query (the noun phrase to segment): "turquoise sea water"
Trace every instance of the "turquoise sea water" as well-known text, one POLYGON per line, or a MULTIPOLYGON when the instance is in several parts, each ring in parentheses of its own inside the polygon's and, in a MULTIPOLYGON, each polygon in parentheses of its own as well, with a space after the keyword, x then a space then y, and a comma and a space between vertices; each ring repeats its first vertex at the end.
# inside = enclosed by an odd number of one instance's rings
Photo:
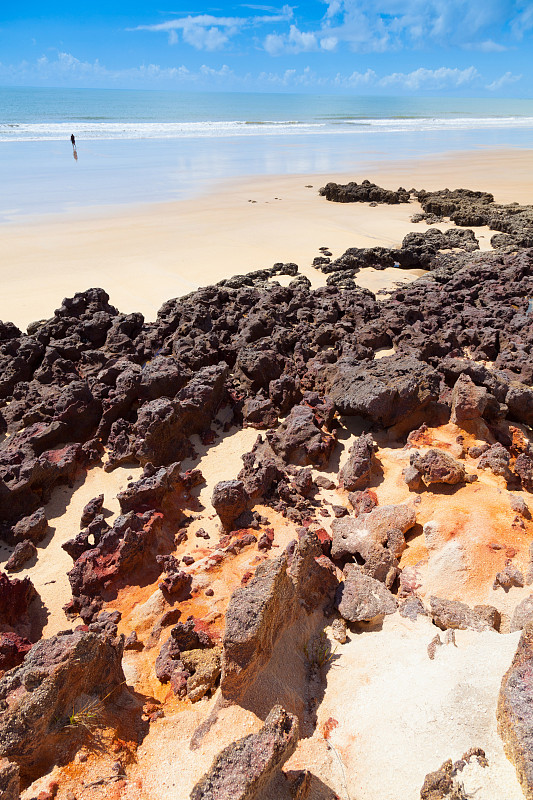
POLYGON ((215 94, 142 91, 0 88, 0 220, 16 219, 29 214, 57 212, 82 206, 147 202, 184 198, 206 190, 219 180, 246 175, 333 172, 353 170, 355 179, 367 164, 389 160, 396 161, 452 151, 486 147, 531 147, 533 140, 533 100, 513 99, 418 98, 219 93, 215 94), (78 161, 73 160, 70 134, 76 135, 78 161))

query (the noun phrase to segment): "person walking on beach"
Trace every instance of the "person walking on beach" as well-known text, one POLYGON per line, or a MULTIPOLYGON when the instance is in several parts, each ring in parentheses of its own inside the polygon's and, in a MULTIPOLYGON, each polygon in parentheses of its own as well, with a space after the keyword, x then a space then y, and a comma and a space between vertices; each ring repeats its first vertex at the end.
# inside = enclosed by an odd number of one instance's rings
POLYGON ((76 146, 75 138, 74 134, 71 134, 71 142, 74 149, 76 146))
POLYGON ((72 133, 70 138, 73 149, 73 156, 76 162, 78 159, 75 137, 74 133, 73 135, 72 133))

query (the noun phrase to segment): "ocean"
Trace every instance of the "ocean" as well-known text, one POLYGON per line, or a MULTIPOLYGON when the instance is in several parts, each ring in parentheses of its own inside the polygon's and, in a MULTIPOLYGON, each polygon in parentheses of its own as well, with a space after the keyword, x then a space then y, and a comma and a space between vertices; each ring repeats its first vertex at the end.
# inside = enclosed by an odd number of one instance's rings
POLYGON ((30 88, 4 88, 0 90, 0 174, 1 180, 0 221, 106 204, 125 204, 182 199, 211 189, 217 182, 246 175, 341 172, 354 170, 354 180, 367 165, 386 160, 396 161, 453 151, 486 148, 531 147, 533 132, 533 99, 371 97, 297 94, 185 93, 166 91, 91 90, 30 88), (78 161, 72 158, 70 135, 76 136, 78 161))

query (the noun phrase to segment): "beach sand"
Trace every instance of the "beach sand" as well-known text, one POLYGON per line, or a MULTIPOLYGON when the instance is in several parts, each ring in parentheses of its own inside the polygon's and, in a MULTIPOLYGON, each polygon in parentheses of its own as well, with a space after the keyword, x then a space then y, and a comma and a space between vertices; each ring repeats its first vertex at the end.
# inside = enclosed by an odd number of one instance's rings
MULTIPOLYGON (((531 202, 533 191, 533 162, 530 151, 511 150, 451 154, 429 160, 390 164, 377 163, 362 174, 265 176, 222 183, 214 193, 188 200, 131 207, 88 208, 74 213, 51 215, 1 226, 2 256, 0 271, 3 291, 0 300, 0 319, 12 321, 24 329, 31 321, 49 317, 65 297, 92 287, 104 287, 113 302, 122 312, 141 311, 147 320, 154 319, 163 302, 232 275, 272 266, 277 261, 296 262, 316 287, 325 283, 325 275, 309 267, 321 246, 328 246, 336 258, 350 246, 397 246, 408 231, 426 229, 425 223, 414 225, 408 220, 418 209, 418 203, 370 208, 367 204, 333 204, 318 195, 318 189, 331 179, 340 182, 368 179, 388 188, 468 188, 493 192, 498 202, 531 202)), ((397 280, 411 280, 415 275, 400 270, 364 271, 356 278, 359 284, 375 291, 397 280)), ((478 231, 483 248, 489 247, 490 231, 478 231)))

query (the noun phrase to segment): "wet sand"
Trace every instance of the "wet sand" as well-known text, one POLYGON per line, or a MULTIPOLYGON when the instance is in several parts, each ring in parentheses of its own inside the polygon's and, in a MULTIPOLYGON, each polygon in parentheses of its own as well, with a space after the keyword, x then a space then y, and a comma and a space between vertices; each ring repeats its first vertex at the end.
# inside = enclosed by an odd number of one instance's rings
MULTIPOLYGON (((320 246, 328 246, 336 258, 349 246, 397 246, 408 231, 425 229, 425 223, 415 225, 408 220, 418 209, 418 203, 370 208, 367 204, 333 204, 318 195, 318 188, 331 179, 342 182, 367 178, 389 188, 467 188, 491 191, 499 202, 531 202, 533 195, 533 161, 530 150, 491 151, 455 153, 425 160, 365 167, 364 173, 265 176, 224 182, 207 195, 187 200, 128 207, 96 207, 0 225, 2 245, 0 319, 13 321, 24 329, 30 321, 49 317, 64 297, 94 286, 105 287, 115 305, 125 312, 139 311, 152 320, 164 301, 238 273, 271 266, 276 261, 295 261, 315 286, 324 284, 326 277, 310 266, 320 246)), ((392 281, 416 277, 399 270, 380 272, 369 270, 357 276, 360 284, 375 291, 390 286, 392 281)), ((490 231, 478 231, 482 247, 489 247, 490 231)))

